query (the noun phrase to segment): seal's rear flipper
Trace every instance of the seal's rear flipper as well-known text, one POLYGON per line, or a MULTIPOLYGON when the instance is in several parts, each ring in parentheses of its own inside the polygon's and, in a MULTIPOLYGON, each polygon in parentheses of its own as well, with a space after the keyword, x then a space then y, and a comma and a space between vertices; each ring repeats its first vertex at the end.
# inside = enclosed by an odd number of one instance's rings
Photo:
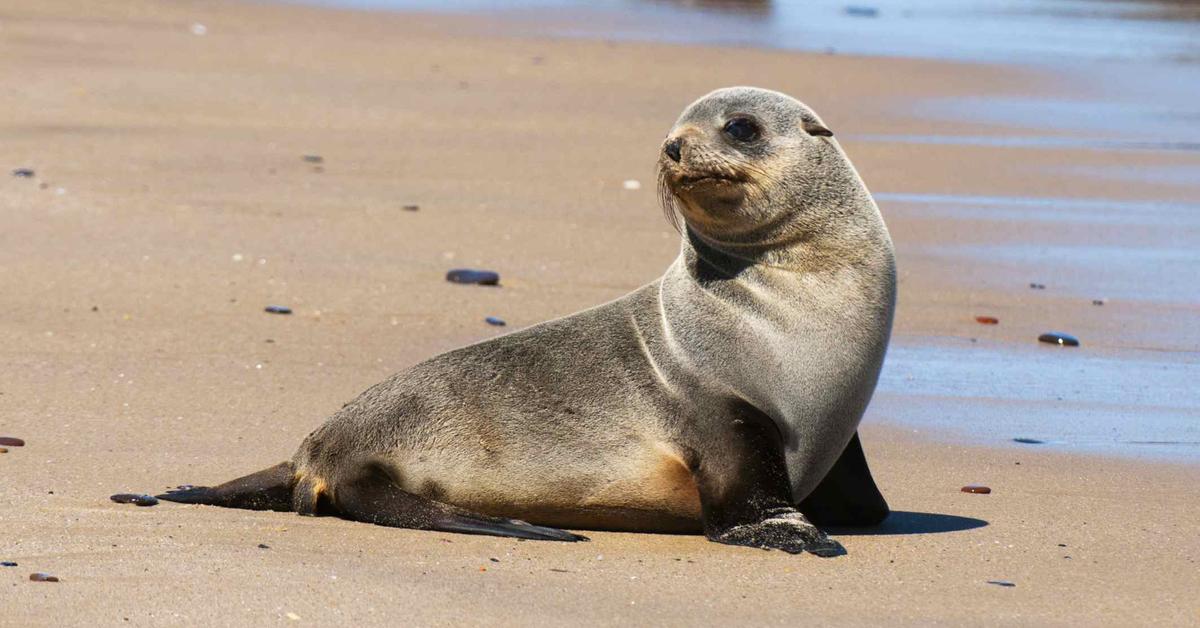
POLYGON ((223 507, 257 510, 268 510, 285 512, 292 511, 292 493, 295 480, 292 463, 284 462, 269 468, 225 483, 215 487, 192 487, 176 489, 157 496, 159 499, 181 503, 213 505, 223 507))
POLYGON ((358 521, 393 527, 520 538, 532 540, 587 541, 585 537, 554 528, 534 525, 523 521, 478 514, 407 492, 398 487, 383 468, 369 464, 358 480, 337 487, 335 494, 336 509, 344 516, 358 521))
POLYGON ((857 527, 879 525, 891 512, 872 477, 857 433, 856 432, 840 457, 826 476, 812 493, 800 503, 799 509, 816 525, 857 527))

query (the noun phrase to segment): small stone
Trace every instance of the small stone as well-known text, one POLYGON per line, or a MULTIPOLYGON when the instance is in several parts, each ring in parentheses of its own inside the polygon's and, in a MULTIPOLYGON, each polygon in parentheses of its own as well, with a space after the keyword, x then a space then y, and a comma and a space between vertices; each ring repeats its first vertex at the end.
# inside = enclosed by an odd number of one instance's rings
POLYGON ((623 182, 623 188, 626 190, 640 190, 642 186, 639 180, 630 179, 623 182))
POLYGON ((415 212, 420 210, 419 205, 413 204, 408 204, 410 205, 405 205, 401 208, 405 211, 415 212))
POLYGON ((991 490, 989 487, 981 485, 968 485, 961 488, 961 492, 975 494, 990 494, 991 490))
POLYGON ((12 176, 22 178, 31 178, 35 176, 35 171, 31 169, 27 168, 18 168, 11 171, 12 176))
POLYGON ((489 316, 484 319, 489 325, 498 326, 506 326, 506 321, 497 317, 493 316, 489 316))
POLYGON ((856 5, 853 5, 845 7, 845 13, 850 16, 856 17, 873 18, 878 16, 879 11, 876 7, 856 5))
POLYGON ((1108 299, 1093 299, 1091 303, 1095 306, 1102 306, 1106 304, 1107 300, 1108 299))
POLYGON ((322 156, 314 154, 307 154, 302 157, 303 161, 309 163, 320 164, 324 162, 324 160, 322 156))
POLYGON ((455 283, 486 285, 498 285, 500 279, 499 274, 493 271, 466 269, 452 269, 446 273, 446 280, 455 283))
POLYGON ((264 312, 275 314, 285 315, 289 315, 293 313, 292 308, 285 306, 273 305, 269 305, 264 308, 264 312))
POLYGON ((1059 332, 1048 332, 1040 335, 1038 339, 1040 342, 1062 346, 1078 347, 1080 344, 1079 340, 1071 335, 1059 332))
POLYGON ((978 323, 988 325, 995 325, 999 323, 999 321, 997 318, 990 316, 976 316, 974 320, 978 323))
POLYGON ((0 437, 0 445, 4 446, 17 447, 21 447, 25 445, 25 441, 19 438, 11 437, 0 437))
POLYGON ((109 497, 111 501, 122 504, 134 504, 140 507, 147 507, 157 505, 160 501, 151 495, 141 494, 116 494, 109 497))
POLYGON ((1046 442, 1041 440, 1031 438, 1021 437, 1016 438, 1012 438, 1013 442, 1024 444, 1043 444, 1046 442))
POLYGON ((285 616, 290 620, 295 621, 299 621, 302 617, 293 612, 287 612, 285 616))
POLYGON ((1043 290, 1047 287, 1043 284, 1039 283, 1030 283, 1029 286, 1032 289, 1043 290))
POLYGON ((6 448, 0 447, 0 454, 3 454, 8 453, 9 450, 6 448))
POLYGON ((488 559, 492 562, 497 563, 501 562, 499 560, 499 559, 492 557, 488 559))
POLYGON ((8 561, 0 561, 0 567, 17 567, 19 563, 8 561))
POLYGON ((1003 587, 1015 587, 1016 585, 1015 583, 1010 581, 1004 580, 988 580, 987 582, 988 584, 997 585, 1003 587))
POLYGON ((204 24, 198 23, 194 23, 190 25, 189 29, 191 33, 197 36, 202 36, 207 34, 207 28, 204 24))
POLYGON ((260 549, 270 549, 270 546, 266 544, 261 543, 256 546, 260 549))
POLYGON ((59 578, 56 576, 41 572, 30 573, 29 580, 36 582, 60 582, 59 578))

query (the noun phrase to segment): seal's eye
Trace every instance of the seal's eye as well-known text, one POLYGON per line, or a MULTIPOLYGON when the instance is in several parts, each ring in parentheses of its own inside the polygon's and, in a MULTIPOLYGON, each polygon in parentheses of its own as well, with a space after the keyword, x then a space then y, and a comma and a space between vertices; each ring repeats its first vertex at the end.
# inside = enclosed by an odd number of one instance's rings
POLYGON ((742 142, 749 142, 758 138, 760 134, 760 129, 757 123, 752 119, 745 117, 738 117, 730 120, 724 125, 723 130, 726 134, 735 140, 742 142))

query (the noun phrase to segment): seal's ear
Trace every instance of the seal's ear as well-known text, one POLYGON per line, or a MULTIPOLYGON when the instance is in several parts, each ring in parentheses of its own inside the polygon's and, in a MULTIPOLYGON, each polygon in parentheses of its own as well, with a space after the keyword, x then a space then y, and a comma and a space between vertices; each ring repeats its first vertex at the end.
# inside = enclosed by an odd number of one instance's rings
POLYGON ((804 130, 809 134, 813 136, 831 137, 833 136, 833 132, 818 122, 813 120, 804 120, 803 125, 804 130))

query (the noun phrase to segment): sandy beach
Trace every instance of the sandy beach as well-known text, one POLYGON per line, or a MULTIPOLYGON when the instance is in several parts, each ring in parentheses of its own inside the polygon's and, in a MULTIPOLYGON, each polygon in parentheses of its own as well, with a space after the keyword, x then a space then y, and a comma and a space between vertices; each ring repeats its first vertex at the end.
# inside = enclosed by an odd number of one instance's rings
POLYGON ((730 48, 520 37, 494 32, 478 17, 374 13, 250 3, 50 0, 0 8, 0 416, 0 434, 28 442, 0 455, 0 562, 0 626, 117 625, 860 625, 1194 625, 1200 621, 1200 469, 1193 457, 1105 455, 1012 443, 1008 425, 1049 425, 1079 414, 1174 417, 1194 410, 1200 331, 1194 258, 1200 232, 1200 179, 1200 152, 1095 147, 1084 133, 1056 133, 1059 145, 940 142, 912 138, 1029 136, 1041 130, 919 112, 922 101, 1071 94, 1071 81, 1032 68, 730 48), (684 105, 715 87, 751 83, 794 94, 822 113, 879 201, 897 247, 901 280, 893 355, 861 431, 869 461, 894 514, 878 531, 834 531, 849 555, 827 560, 718 545, 693 536, 590 533, 591 543, 560 544, 391 529, 333 519, 165 504, 143 509, 109 502, 112 493, 218 482, 284 460, 327 415, 383 377, 439 352, 607 301, 656 278, 678 253, 678 237, 658 209, 653 168, 662 137, 684 105), (1026 354, 1049 391, 1016 398, 999 378, 937 388, 920 358, 930 351, 978 372, 972 350, 1000 356, 1018 372, 1026 354), (1090 399, 1071 378, 1090 360, 1103 360, 1147 385, 1097 384, 1106 393, 1090 399), (1036 217, 1019 203, 941 212, 946 200, 960 198, 1065 199, 1036 217), (442 277, 452 267, 492 268, 503 276, 500 289, 452 285, 442 277), (993 415, 999 427, 935 430, 911 417, 931 413, 950 426, 993 415), (1080 350, 1038 346, 1036 335, 1055 328, 1082 338, 1080 350), (292 307, 291 317, 263 313, 268 303, 292 307), (54 573, 61 583, 29 582, 32 572, 54 573), (962 493, 965 484, 986 484, 988 496, 962 493), (976 315, 996 316, 1001 325, 979 326, 976 315), (1111 204, 1073 209, 1068 199, 1111 204), (1056 258, 1083 242, 1086 255, 1056 258))

